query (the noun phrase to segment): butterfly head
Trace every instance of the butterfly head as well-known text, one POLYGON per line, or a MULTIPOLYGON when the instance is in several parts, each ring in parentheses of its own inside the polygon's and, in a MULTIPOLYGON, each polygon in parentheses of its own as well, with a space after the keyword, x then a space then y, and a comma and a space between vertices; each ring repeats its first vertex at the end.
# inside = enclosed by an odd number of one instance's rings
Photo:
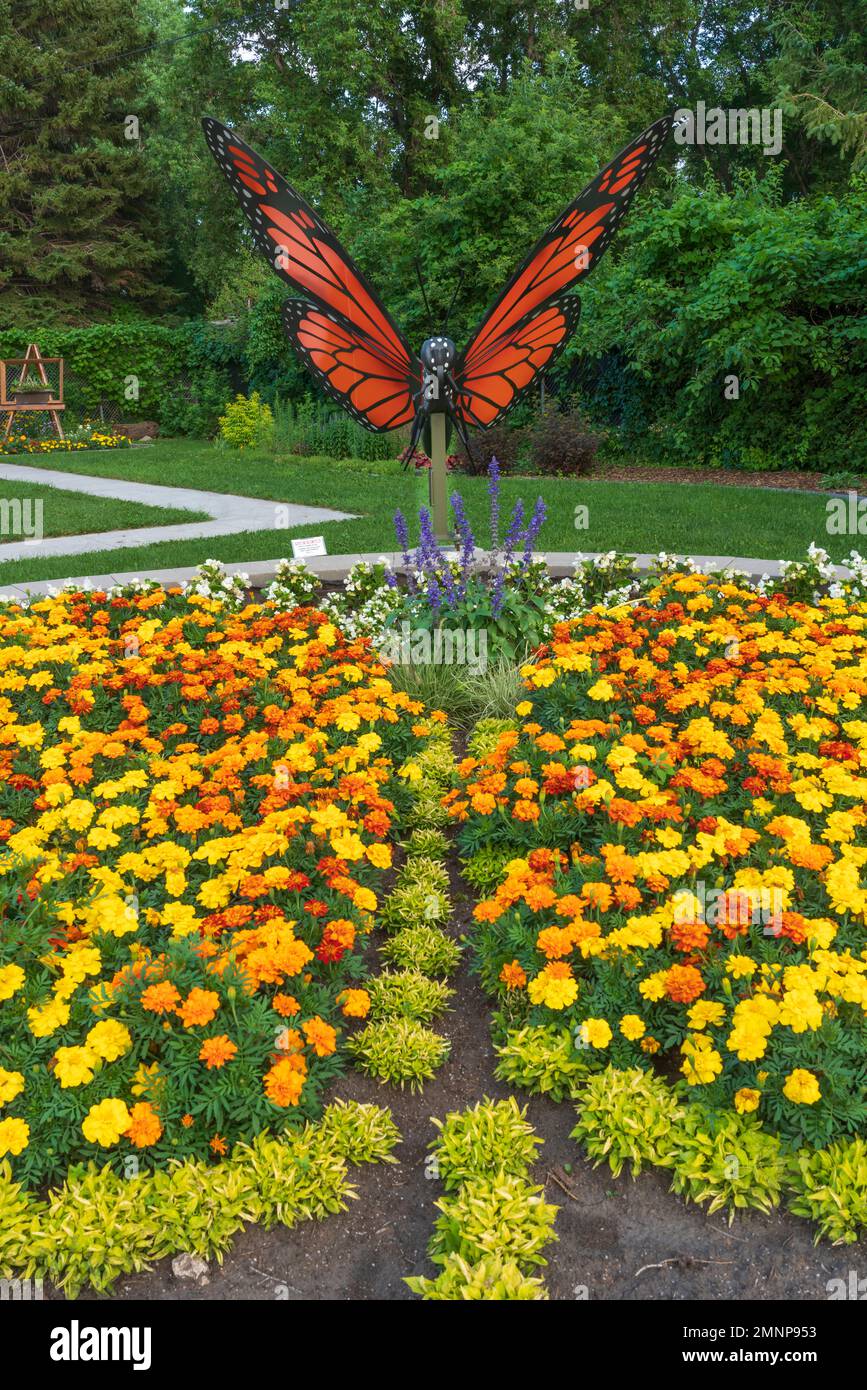
POLYGON ((446 336, 442 335, 426 339, 422 345, 420 355, 422 364, 426 371, 436 373, 453 370, 457 355, 454 342, 446 336))

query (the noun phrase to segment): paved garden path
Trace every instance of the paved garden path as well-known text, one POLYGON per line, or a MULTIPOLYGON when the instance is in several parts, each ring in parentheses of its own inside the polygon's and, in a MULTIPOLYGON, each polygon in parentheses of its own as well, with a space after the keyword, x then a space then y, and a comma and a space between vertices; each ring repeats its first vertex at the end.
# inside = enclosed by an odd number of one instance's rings
POLYGON ((4 463, 0 464, 0 479, 28 485, 39 485, 82 494, 205 513, 213 519, 187 523, 133 528, 0 544, 0 562, 143 546, 154 542, 189 540, 243 532, 298 527, 322 522, 350 519, 352 514, 329 509, 194 489, 140 483, 114 478, 72 474, 62 471, 4 463))

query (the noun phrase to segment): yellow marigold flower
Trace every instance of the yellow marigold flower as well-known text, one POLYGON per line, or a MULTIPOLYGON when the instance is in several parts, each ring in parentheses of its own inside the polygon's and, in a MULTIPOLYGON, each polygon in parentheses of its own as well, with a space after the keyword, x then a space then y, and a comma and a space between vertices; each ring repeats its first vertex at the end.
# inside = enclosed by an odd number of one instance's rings
POLYGON ((390 847, 381 843, 375 843, 368 846, 365 852, 369 861, 374 867, 385 870, 391 867, 392 860, 392 856, 390 847))
POLYGON ((0 1066, 0 1105, 7 1103, 13 1099, 24 1089, 25 1083, 23 1075, 19 1072, 8 1071, 0 1066))
POLYGON ((11 997, 21 988, 25 981, 25 971, 15 962, 0 966, 0 1002, 11 997))
POLYGON ((13 1117, 0 1121, 0 1159, 8 1154, 18 1156, 29 1143, 30 1127, 23 1119, 13 1117))
POLYGON ((621 1018, 619 1026, 620 1031, 628 1040, 633 1041, 637 1040, 643 1037, 646 1031, 645 1025, 642 1019, 636 1014, 626 1014, 621 1018))
POLYGON ((725 1016, 725 1006, 719 1002, 700 1000, 690 1008, 687 1015, 689 1027, 695 1031, 700 1031, 710 1025, 715 1026, 721 1024, 725 1016))
POLYGON ((96 1053, 86 1046, 68 1046, 58 1048, 55 1054, 55 1075, 64 1089, 89 1083, 93 1079, 94 1069, 99 1059, 96 1053))
POLYGON ((712 1083, 722 1070, 722 1057, 713 1047, 710 1039, 705 1034, 697 1034, 685 1040, 680 1049, 684 1058, 681 1070, 689 1085, 708 1084, 712 1083))
POLYGON ((599 1049, 607 1048, 612 1039, 612 1031, 605 1019, 595 1018, 588 1018, 581 1023, 580 1032, 581 1037, 589 1046, 599 1049))
POLYGON ((761 1092, 757 1089, 746 1087, 742 1087, 735 1093, 734 1100, 736 1111, 741 1114, 750 1113, 757 1109, 761 1098, 761 1092))
POLYGON ((817 1078, 808 1070, 796 1068, 789 1075, 784 1083, 783 1090, 784 1095, 791 1101, 798 1104, 813 1104, 820 1100, 821 1094, 817 1078))
POLYGON ((363 989, 347 989, 338 996, 338 1000, 341 1004, 343 1014, 348 1017, 362 1018, 366 1017, 370 1009, 371 1002, 368 992, 363 989))
POLYGON ((86 1044, 96 1055, 106 1061, 113 1061, 125 1054, 132 1045, 132 1036, 127 1027, 116 1020, 105 1020, 96 1024, 86 1035, 86 1044))
POLYGON ((108 1098, 92 1106, 82 1125, 82 1131, 88 1142, 98 1144, 103 1147, 112 1147, 129 1128, 132 1118, 124 1102, 117 1098, 108 1098))
POLYGON ((54 999, 42 1007, 34 1006, 27 1010, 28 1025, 32 1034, 36 1037, 45 1037, 49 1036, 68 1022, 70 1011, 69 1006, 60 1000, 54 999))
POLYGON ((755 972, 757 968, 756 962, 746 956, 740 955, 730 955, 726 962, 726 971, 737 979, 750 978, 755 972))

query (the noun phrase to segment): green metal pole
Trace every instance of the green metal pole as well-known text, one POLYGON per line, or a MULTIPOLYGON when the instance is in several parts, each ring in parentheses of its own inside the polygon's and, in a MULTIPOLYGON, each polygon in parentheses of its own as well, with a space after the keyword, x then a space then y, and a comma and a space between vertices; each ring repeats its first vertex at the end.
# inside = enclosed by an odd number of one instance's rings
POLYGON ((447 491, 446 450, 446 414, 437 412, 430 415, 431 449, 431 464, 429 480, 429 492, 431 512, 434 530, 437 540, 441 543, 449 541, 447 491))

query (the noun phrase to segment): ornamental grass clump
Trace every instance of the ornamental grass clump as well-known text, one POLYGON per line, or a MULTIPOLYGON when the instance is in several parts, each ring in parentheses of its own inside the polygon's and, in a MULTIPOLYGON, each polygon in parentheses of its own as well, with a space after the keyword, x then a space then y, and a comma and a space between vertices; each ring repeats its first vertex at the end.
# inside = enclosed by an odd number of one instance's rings
POLYGON ((448 1191, 453 1191, 470 1178, 503 1173, 517 1176, 525 1174, 535 1161, 537 1148, 542 1142, 526 1119, 526 1107, 520 1109, 514 1096, 497 1103, 487 1098, 466 1111, 449 1113, 443 1121, 434 1118, 433 1122, 439 1132, 437 1139, 429 1146, 435 1158, 437 1174, 448 1191))

